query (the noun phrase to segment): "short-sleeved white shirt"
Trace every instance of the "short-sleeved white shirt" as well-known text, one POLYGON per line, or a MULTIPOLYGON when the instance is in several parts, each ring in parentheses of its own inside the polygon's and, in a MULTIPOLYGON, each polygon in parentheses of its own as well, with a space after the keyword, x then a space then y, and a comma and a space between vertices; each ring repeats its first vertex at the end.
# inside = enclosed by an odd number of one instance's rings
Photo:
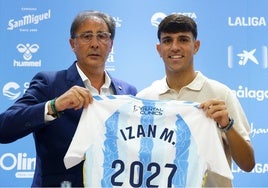
MULTIPOLYGON (((159 99, 166 100, 177 100, 198 102, 201 103, 207 100, 213 99, 217 99, 225 101, 229 114, 234 120, 234 127, 239 134, 246 140, 250 140, 249 136, 250 132, 249 124, 245 114, 239 101, 230 88, 223 84, 217 81, 208 78, 204 76, 201 72, 197 72, 197 74, 194 80, 186 86, 180 89, 179 93, 172 89, 170 89, 166 81, 166 77, 160 80, 155 81, 148 87, 140 91, 137 95, 137 97, 148 99, 159 100, 159 99)), ((212 173, 208 175, 208 186, 216 187, 219 186, 224 186, 231 187, 232 185, 231 181, 212 173)), ((231 167, 231 157, 230 150, 225 134, 218 130, 218 134, 222 141, 222 144, 225 150, 225 153, 231 167)))

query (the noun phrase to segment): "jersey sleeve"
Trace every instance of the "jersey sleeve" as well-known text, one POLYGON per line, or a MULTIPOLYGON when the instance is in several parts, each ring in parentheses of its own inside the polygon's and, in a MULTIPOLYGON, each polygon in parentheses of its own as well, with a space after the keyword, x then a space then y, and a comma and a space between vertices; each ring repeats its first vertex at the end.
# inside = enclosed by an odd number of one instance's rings
POLYGON ((208 170, 212 171, 218 174, 233 180, 233 176, 225 154, 224 150, 217 132, 217 127, 215 121, 205 116, 204 112, 200 109, 190 109, 186 109, 182 112, 185 120, 188 124, 192 134, 195 141, 198 145, 198 152, 205 160, 207 162, 208 170))
POLYGON ((93 144, 99 140, 95 139, 96 135, 100 135, 95 131, 102 129, 104 120, 113 112, 122 104, 120 103, 114 103, 114 101, 112 96, 108 97, 102 96, 103 97, 95 96, 94 97, 93 105, 92 103, 88 108, 83 109, 78 125, 77 129, 74 135, 71 143, 64 158, 64 166, 68 169, 80 163, 84 158, 86 150, 93 144), (108 110, 102 110, 106 108, 108 110))

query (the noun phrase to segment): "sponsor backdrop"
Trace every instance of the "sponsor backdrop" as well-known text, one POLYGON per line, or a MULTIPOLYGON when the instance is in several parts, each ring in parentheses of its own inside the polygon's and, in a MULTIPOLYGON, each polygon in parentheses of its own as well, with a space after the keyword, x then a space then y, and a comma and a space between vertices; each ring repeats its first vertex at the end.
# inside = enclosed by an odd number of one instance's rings
MULTIPOLYGON (((149 85, 153 80, 162 78, 164 74, 163 64, 156 51, 155 46, 157 42, 157 26, 160 20, 167 15, 175 12, 187 15, 195 19, 198 24, 201 48, 195 59, 195 67, 209 77, 216 79, 228 85, 236 94, 245 110, 251 127, 251 137, 256 157, 256 166, 252 172, 245 173, 235 165, 231 166, 234 174, 234 186, 239 187, 259 187, 268 186, 268 154, 266 150, 268 143, 268 121, 266 117, 268 110, 268 36, 267 21, 268 23, 267 0, 258 0, 216 1, 208 0, 201 1, 187 0, 149 0, 145 1, 139 0, 132 1, 118 0, 86 0, 48 0, 44 1, 40 0, 33 1, 27 0, 0 0, 0 34, 1 40, 0 53, 0 113, 11 105, 23 94, 28 87, 31 79, 37 72, 45 70, 57 70, 67 68, 75 59, 68 42, 70 25, 75 15, 80 11, 86 9, 92 9, 104 11, 112 15, 116 22, 117 28, 114 46, 107 62, 107 70, 114 76, 127 81, 137 86, 139 90, 149 85)), ((35 166, 35 149, 32 134, 13 143, 0 145, 0 186, 30 186, 35 166)))

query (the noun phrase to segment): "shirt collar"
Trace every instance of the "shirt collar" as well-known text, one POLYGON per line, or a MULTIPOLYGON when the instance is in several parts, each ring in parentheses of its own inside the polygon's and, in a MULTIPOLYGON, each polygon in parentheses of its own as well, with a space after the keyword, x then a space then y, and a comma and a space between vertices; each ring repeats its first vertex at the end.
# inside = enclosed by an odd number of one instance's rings
MULTIPOLYGON (((195 72, 197 73, 196 76, 192 82, 182 88, 187 88, 191 90, 200 91, 203 86, 206 80, 206 77, 199 71, 195 72)), ((166 76, 160 80, 160 83, 157 87, 157 91, 160 95, 163 94, 164 94, 170 91, 171 89, 168 85, 166 80, 166 76)))
MULTIPOLYGON (((84 84, 87 86, 88 83, 91 87, 91 83, 90 81, 87 77, 79 67, 76 63, 76 65, 77 69, 80 76, 84 84)), ((105 71, 104 70, 105 76, 105 82, 102 87, 103 88, 109 88, 111 85, 111 80, 107 72, 105 71)))
POLYGON ((194 90, 198 91, 201 90, 201 89, 203 86, 206 80, 206 77, 199 71, 195 72, 197 73, 195 79, 185 87, 189 88, 190 90, 194 90))

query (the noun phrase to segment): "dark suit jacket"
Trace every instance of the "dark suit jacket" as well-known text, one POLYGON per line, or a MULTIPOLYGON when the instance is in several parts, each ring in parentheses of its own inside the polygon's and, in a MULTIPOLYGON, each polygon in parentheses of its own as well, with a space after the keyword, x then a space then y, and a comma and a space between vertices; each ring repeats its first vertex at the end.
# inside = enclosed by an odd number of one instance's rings
MULTIPOLYGON (((21 99, 20 99, 4 113, 0 114, 0 143, 10 143, 31 133, 33 133, 36 149, 36 164, 35 173, 32 185, 34 187, 46 187, 50 186, 59 187, 61 182, 67 180, 71 182, 73 187, 83 187, 82 174, 82 163, 68 170, 64 167, 63 159, 75 132, 82 112, 82 109, 76 111, 72 109, 68 110, 65 110, 63 116, 48 123, 44 123, 44 114, 45 104, 47 101, 59 96, 76 84, 77 85, 85 87, 74 63, 69 69, 56 72, 41 72, 35 75, 31 82, 30 86, 21 99)), ((137 91, 135 87, 130 85, 127 83, 111 77, 112 82, 112 86, 116 95, 128 94, 132 95, 136 95, 137 91)))

